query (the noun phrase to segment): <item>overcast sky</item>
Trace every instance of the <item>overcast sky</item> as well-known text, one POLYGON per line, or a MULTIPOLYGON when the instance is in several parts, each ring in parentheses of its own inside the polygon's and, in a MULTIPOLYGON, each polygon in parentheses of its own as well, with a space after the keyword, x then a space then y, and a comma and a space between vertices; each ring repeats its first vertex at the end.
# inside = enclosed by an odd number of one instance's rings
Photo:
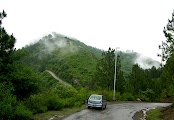
POLYGON ((156 60, 160 61, 160 58, 156 56, 159 52, 158 46, 165 38, 163 34, 163 27, 167 24, 167 20, 171 18, 174 7, 174 0, 0 0, 0 10, 5 10, 7 14, 7 18, 3 19, 3 25, 9 34, 13 33, 17 40, 16 44, 16 48, 20 48, 28 44, 38 40, 44 36, 50 33, 55 32, 75 38, 86 44, 100 49, 107 50, 109 47, 114 48, 119 47, 122 51, 131 50, 137 52, 150 57, 156 60))

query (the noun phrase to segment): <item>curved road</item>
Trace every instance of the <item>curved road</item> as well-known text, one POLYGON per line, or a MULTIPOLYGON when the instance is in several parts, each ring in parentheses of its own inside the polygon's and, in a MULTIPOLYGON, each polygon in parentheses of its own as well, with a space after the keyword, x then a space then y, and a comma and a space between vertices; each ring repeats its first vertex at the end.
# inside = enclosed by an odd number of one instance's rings
POLYGON ((155 108, 160 107, 165 107, 171 105, 170 103, 134 103, 128 102, 130 103, 119 103, 107 105, 107 108, 105 110, 93 109, 85 109, 81 111, 71 115, 63 120, 133 120, 133 117, 135 113, 142 110, 146 110, 155 108))

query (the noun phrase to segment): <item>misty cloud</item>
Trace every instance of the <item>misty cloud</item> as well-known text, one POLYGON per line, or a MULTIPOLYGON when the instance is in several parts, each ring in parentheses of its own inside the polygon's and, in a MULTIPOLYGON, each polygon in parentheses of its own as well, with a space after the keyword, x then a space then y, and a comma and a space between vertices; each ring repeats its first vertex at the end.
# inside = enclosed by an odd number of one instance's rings
POLYGON ((137 54, 137 57, 134 62, 136 65, 136 63, 140 65, 140 67, 144 69, 148 69, 154 66, 157 68, 161 67, 160 66, 160 63, 151 59, 151 58, 144 56, 139 54, 138 56, 137 54))
POLYGON ((77 47, 74 45, 73 44, 69 39, 68 41, 68 38, 62 35, 54 33, 51 34, 42 38, 42 44, 44 44, 45 50, 46 52, 51 53, 55 50, 60 50, 61 54, 73 53, 78 51, 78 47, 77 47))

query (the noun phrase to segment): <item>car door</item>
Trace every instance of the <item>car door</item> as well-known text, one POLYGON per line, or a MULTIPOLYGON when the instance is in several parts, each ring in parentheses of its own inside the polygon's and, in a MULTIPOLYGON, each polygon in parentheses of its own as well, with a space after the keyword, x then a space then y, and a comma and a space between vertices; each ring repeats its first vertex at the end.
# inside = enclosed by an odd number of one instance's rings
POLYGON ((102 101, 103 107, 105 107, 107 103, 106 99, 102 96, 102 101))

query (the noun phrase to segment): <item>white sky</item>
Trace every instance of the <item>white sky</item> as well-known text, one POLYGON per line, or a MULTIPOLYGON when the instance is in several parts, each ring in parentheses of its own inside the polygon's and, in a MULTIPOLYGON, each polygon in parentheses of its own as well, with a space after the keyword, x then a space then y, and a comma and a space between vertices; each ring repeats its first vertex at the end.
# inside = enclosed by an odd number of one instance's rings
POLYGON ((41 38, 45 35, 50 33, 55 32, 75 38, 86 44, 100 49, 107 50, 109 47, 114 48, 119 47, 119 50, 132 50, 154 59, 160 61, 160 58, 156 56, 159 51, 158 46, 165 38, 163 34, 163 29, 166 24, 168 19, 171 19, 172 13, 174 9, 174 0, 0 0, 0 11, 5 10, 7 14, 7 18, 3 19, 3 25, 9 34, 13 33, 17 40, 16 44, 16 48, 20 48, 41 38))

